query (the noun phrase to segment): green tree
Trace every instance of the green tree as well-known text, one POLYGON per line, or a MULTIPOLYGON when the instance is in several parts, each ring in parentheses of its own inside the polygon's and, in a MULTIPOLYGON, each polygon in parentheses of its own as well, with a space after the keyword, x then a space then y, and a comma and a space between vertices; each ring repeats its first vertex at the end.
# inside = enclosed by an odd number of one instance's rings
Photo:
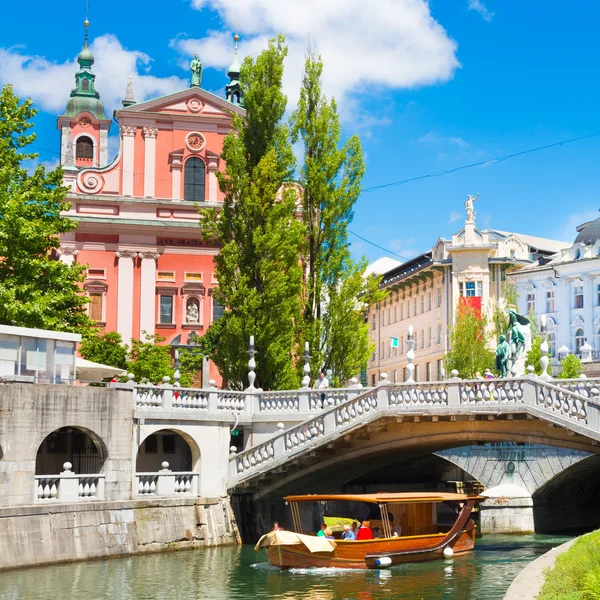
POLYGON ((162 383, 163 378, 168 375, 173 383, 173 360, 171 354, 171 348, 167 345, 162 345, 166 338, 156 335, 151 335, 144 331, 144 340, 131 339, 130 363, 128 365, 128 370, 135 375, 135 381, 140 382, 148 382, 154 384, 162 383))
POLYGON ((305 238, 302 252, 306 266, 306 273, 303 314, 305 339, 310 342, 312 374, 323 368, 332 369, 333 384, 340 384, 358 373, 372 351, 361 305, 355 299, 360 297, 367 302, 375 300, 372 296, 377 286, 364 278, 367 261, 353 262, 348 247, 348 227, 353 218, 353 207, 360 194, 364 165, 359 137, 354 135, 341 145, 341 128, 335 99, 328 100, 322 93, 322 59, 310 48, 306 58, 299 104, 292 117, 292 142, 302 141, 304 157, 300 173, 302 193, 302 215, 305 228, 305 238))
POLYGON ((508 325, 508 317, 507 310, 511 309, 518 312, 518 300, 519 296, 515 285, 509 282, 504 282, 501 287, 501 297, 493 313, 492 319, 495 333, 495 339, 498 340, 499 336, 506 333, 508 325))
POLYGON ((581 360, 573 354, 568 354, 561 362, 561 369, 558 375, 558 379, 571 379, 579 377, 583 371, 581 360))
POLYGON ((102 333, 95 331, 90 335, 86 336, 83 340, 79 350, 82 357, 88 360, 123 369, 130 368, 127 362, 128 356, 128 349, 122 342, 122 338, 120 334, 116 332, 112 332, 102 333))
MULTIPOLYGON (((532 335, 531 349, 527 352, 526 357, 525 366, 534 366, 536 376, 542 374, 542 367, 540 361, 542 354, 540 347, 542 342, 542 337, 539 335, 532 335)), ((547 373, 551 375, 552 371, 550 360, 547 369, 547 373)))
MULTIPOLYGON (((192 387, 194 382, 194 378, 197 373, 202 371, 203 361, 205 354, 199 349, 194 351, 186 350, 181 350, 179 353, 180 368, 179 366, 180 376, 180 385, 184 387, 192 387)), ((208 382, 203 382, 205 388, 208 382)))
POLYGON ((489 349, 487 330, 487 319, 479 311, 465 303, 460 303, 457 312, 454 323, 450 330, 450 343, 451 347, 445 358, 446 373, 450 373, 455 368, 458 372, 460 377, 470 379, 475 377, 476 372, 483 373, 486 368, 493 369, 495 356, 493 351, 489 349))
POLYGON ((298 355, 301 325, 302 268, 299 259, 301 254, 303 226, 297 215, 294 189, 283 184, 291 180, 295 166, 288 128, 283 122, 287 100, 282 91, 283 62, 288 51, 282 35, 269 41, 268 48, 255 59, 246 58, 241 69, 240 81, 244 91, 245 117, 233 115, 231 132, 224 141, 222 156, 226 164, 226 172, 218 174, 220 188, 224 195, 224 203, 218 217, 214 210, 201 211, 200 222, 206 237, 219 240, 222 248, 215 260, 219 289, 216 296, 227 309, 222 318, 209 328, 209 343, 215 349, 211 356, 229 387, 240 388, 246 384, 248 358, 246 352, 250 336, 254 335, 257 354, 257 385, 269 389, 287 389, 297 387, 300 380, 295 366, 298 355))
POLYGON ((35 140, 35 134, 27 132, 34 125, 31 121, 37 112, 29 98, 21 102, 9 84, 0 92, 0 322, 4 324, 64 331, 85 332, 92 325, 86 313, 87 298, 80 291, 86 267, 75 262, 69 265, 53 258, 51 252, 60 246, 59 234, 73 230, 75 223, 60 214, 71 207, 65 201, 67 190, 62 184, 63 171, 59 168, 49 172, 39 164, 30 174, 24 163, 38 157, 35 153, 21 151, 35 140))

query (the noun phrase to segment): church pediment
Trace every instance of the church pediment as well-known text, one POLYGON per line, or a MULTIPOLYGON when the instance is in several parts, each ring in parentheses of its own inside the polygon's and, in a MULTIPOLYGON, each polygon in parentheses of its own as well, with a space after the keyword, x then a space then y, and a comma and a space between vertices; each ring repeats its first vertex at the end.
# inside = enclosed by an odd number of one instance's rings
POLYGON ((199 88, 190 88, 166 96, 129 106, 116 112, 118 117, 122 116, 147 113, 181 116, 227 117, 233 112, 244 115, 245 110, 211 93, 199 88))

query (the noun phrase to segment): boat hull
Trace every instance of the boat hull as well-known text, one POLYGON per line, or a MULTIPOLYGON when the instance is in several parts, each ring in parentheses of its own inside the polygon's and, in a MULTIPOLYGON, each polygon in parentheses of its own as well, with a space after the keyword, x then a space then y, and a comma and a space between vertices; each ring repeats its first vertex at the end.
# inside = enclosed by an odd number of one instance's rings
MULTIPOLYGON (((268 559, 271 564, 282 569, 295 568, 351 568, 358 569, 377 568, 376 558, 389 556, 392 565, 410 562, 418 562, 438 559, 443 557, 444 546, 439 546, 447 534, 430 535, 358 541, 336 541, 336 549, 332 552, 310 552, 304 545, 273 545, 265 548, 268 559)), ((473 550, 475 542, 475 529, 464 530, 450 545, 455 556, 464 554, 473 550)))

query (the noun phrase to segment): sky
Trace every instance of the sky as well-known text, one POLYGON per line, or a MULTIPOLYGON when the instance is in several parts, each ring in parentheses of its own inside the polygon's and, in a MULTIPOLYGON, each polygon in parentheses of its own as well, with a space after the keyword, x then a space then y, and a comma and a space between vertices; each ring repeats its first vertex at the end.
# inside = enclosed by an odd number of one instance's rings
MULTIPOLYGON (((227 69, 233 58, 233 32, 240 31, 240 55, 259 53, 270 36, 283 31, 290 46, 284 83, 290 111, 297 100, 305 51, 309 42, 317 47, 324 60, 324 90, 338 101, 345 136, 360 135, 367 168, 351 231, 383 248, 378 248, 351 234, 353 254, 375 260, 383 256, 410 258, 431 248, 439 237, 449 238, 463 226, 466 194, 481 194, 475 204, 477 225, 572 242, 577 225, 600 215, 600 135, 499 161, 501 157, 600 132, 600 49, 597 39, 600 3, 588 0, 567 4, 553 0, 385 0, 374 3, 355 0, 176 0, 139 3, 89 0, 90 40, 95 59, 96 85, 109 115, 119 105, 131 74, 138 102, 188 87, 189 61, 196 51, 204 64, 203 88, 223 96, 227 69), (393 186, 386 184, 440 173, 477 162, 478 166, 393 186)), ((11 82, 19 94, 32 97, 40 111, 35 121, 40 163, 55 166, 60 143, 55 117, 63 111, 74 81, 75 59, 83 44, 85 0, 29 1, 26 15, 16 2, 3 6, 3 27, 0 36, 0 85, 11 82)), ((116 122, 111 129, 111 151, 116 154, 118 140, 116 122)))

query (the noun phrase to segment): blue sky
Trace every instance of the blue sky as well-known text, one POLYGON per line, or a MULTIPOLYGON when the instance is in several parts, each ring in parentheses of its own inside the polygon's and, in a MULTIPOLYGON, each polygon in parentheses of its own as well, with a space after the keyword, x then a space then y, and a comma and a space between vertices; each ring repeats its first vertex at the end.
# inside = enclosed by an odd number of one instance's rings
MULTIPOLYGON (((360 133, 366 158, 365 188, 457 167, 600 131, 598 66, 600 62, 596 25, 600 18, 600 4, 590 0, 571 4, 549 0, 379 0, 376 12, 361 0, 178 0, 138 3, 90 0, 90 36, 96 59, 97 87, 110 112, 117 106, 125 90, 127 76, 133 74, 138 101, 186 87, 187 63, 196 49, 206 67, 202 86, 221 95, 226 81, 225 71, 232 58, 231 34, 237 27, 242 35, 240 54, 258 52, 269 35, 281 30, 289 36, 290 52, 285 87, 294 106, 307 39, 315 41, 325 60, 325 91, 338 97, 345 135, 360 133)), ((476 205, 478 225, 571 241, 575 225, 600 214, 600 136, 452 174, 365 193, 358 201, 352 231, 408 258, 431 247, 439 236, 448 237, 462 226, 466 194, 481 193, 476 205)), ((0 39, 0 84, 12 82, 20 94, 32 96, 41 110, 35 122, 42 162, 55 162, 59 139, 55 124, 72 88, 75 57, 82 44, 85 0, 49 2, 31 1, 26 13, 15 2, 3 7, 3 30, 0 39)), ((386 253, 353 237, 353 251, 374 260, 386 253)))

